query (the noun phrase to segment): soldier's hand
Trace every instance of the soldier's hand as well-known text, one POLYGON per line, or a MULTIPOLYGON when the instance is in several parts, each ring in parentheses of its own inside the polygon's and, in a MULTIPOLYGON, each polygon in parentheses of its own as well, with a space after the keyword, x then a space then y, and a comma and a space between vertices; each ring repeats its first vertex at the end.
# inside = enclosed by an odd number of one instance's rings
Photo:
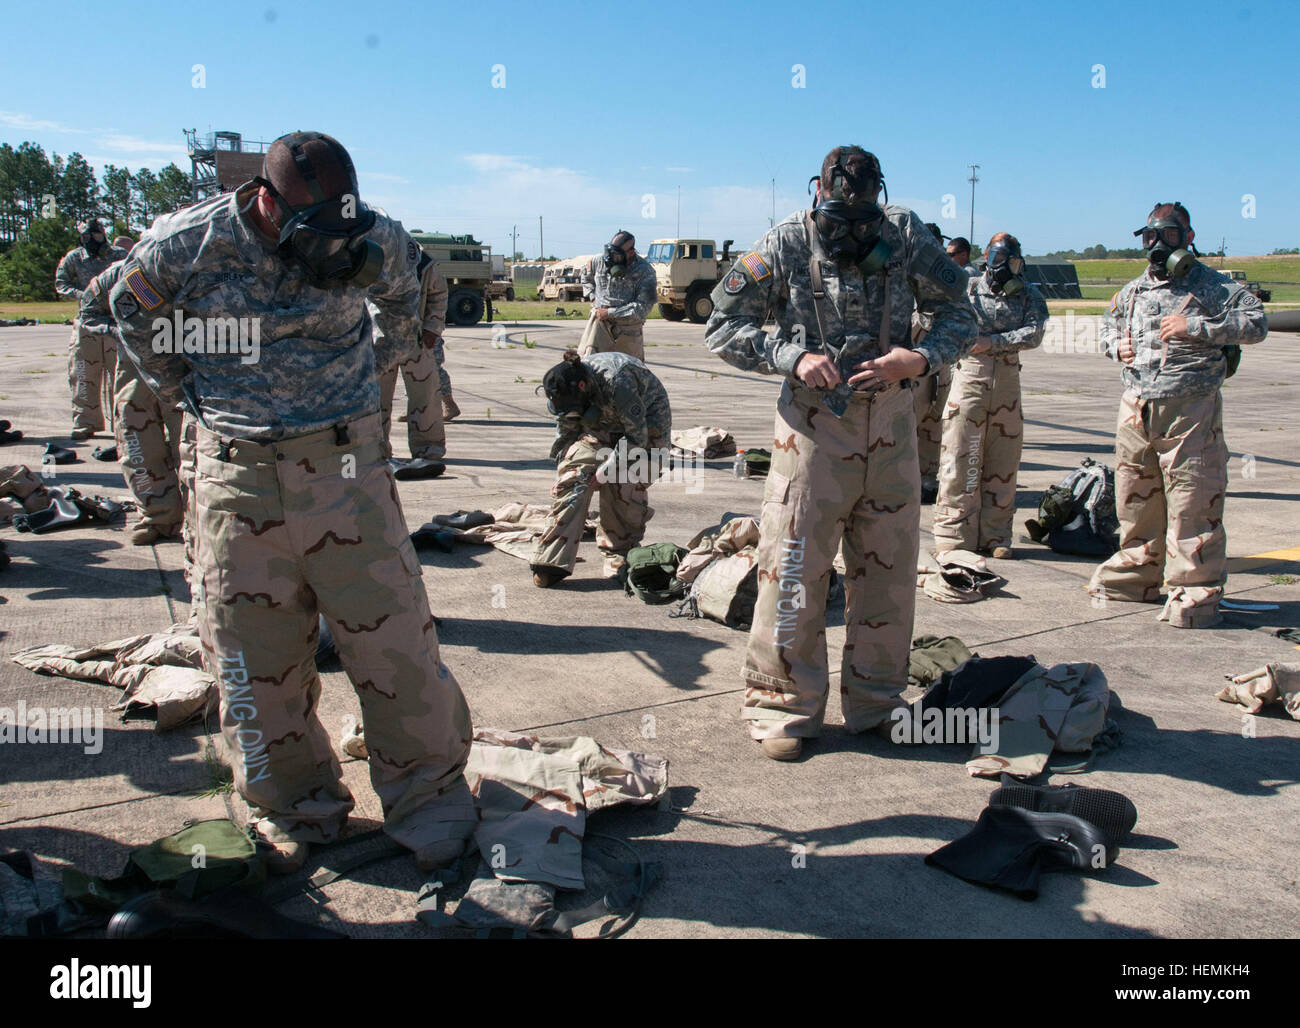
POLYGON ((980 336, 976 340, 969 352, 972 355, 977 355, 987 353, 991 350, 991 341, 988 337, 980 336))
POLYGON ((1135 358, 1136 352, 1131 339, 1125 339, 1119 343, 1117 352, 1120 361, 1126 364, 1131 364, 1135 358))
POLYGON ((609 320, 609 309, 605 307, 595 308, 593 312, 597 320, 604 322, 609 320))
POLYGON ((795 368, 795 374, 803 383, 811 388, 820 389, 834 388, 840 384, 842 380, 835 363, 824 355, 806 353, 799 358, 795 368))
POLYGON ((893 349, 885 356, 864 362, 855 366, 857 372, 849 380, 850 386, 859 387, 892 384, 907 378, 919 377, 927 371, 929 366, 927 358, 921 353, 900 347, 893 349))
POLYGON ((1161 319, 1159 336, 1162 341, 1178 338, 1186 338, 1187 328, 1187 321, 1185 315, 1167 315, 1161 319))

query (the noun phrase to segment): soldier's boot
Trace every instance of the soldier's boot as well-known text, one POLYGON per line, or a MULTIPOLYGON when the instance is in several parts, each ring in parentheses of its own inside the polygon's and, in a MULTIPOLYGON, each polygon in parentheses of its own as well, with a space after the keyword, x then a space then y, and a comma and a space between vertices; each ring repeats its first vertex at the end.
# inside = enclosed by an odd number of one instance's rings
POLYGON ((309 842, 294 840, 287 840, 274 842, 262 839, 264 845, 263 860, 268 873, 275 875, 287 875, 301 870, 305 863, 311 847, 309 842))
POLYGON ((459 835, 430 844, 415 851, 415 858, 418 869, 424 872, 433 872, 446 867, 453 863, 465 853, 469 839, 476 826, 476 822, 464 822, 457 826, 459 835))
POLYGON ((779 761, 793 761, 798 759, 802 753, 803 739, 796 737, 777 737, 761 739, 760 743, 763 754, 771 759, 779 761))
POLYGON ((447 394, 442 397, 441 402, 444 422, 453 420, 461 414, 461 410, 451 394, 447 394))
POLYGON ((618 579, 623 573, 627 563, 625 555, 620 553, 614 553, 605 555, 603 562, 602 573, 603 578, 608 579, 618 579))
POLYGON ((1009 546, 999 545, 992 547, 989 551, 989 555, 996 559, 1011 560, 1016 558, 1013 549, 1009 546))
POLYGON ((566 569, 552 567, 533 565, 531 569, 533 573, 533 583, 540 588, 550 588, 570 575, 566 569))
POLYGON ((146 546, 151 545, 167 537, 158 527, 151 525, 141 525, 134 529, 131 536, 131 543, 136 546, 146 546))
POLYGON ((89 428, 83 428, 79 427, 73 429, 70 433, 70 438, 75 441, 83 441, 90 438, 94 435, 94 430, 89 428))

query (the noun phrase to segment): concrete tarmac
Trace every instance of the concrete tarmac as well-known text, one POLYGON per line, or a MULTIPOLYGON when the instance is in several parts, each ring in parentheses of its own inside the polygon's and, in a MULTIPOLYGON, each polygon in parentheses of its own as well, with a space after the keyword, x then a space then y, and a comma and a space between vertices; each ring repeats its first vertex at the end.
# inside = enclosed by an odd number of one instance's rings
MULTIPOLYGON (((592 817, 591 829, 625 839, 666 874, 647 898, 633 937, 800 936, 934 937, 1292 937, 1300 920, 1295 854, 1300 846, 1300 724, 1275 714, 1250 718, 1214 696, 1226 676, 1300 655, 1276 630, 1300 625, 1300 434, 1297 336, 1275 334, 1247 353, 1225 392, 1225 430, 1232 456, 1226 518, 1233 598, 1277 606, 1277 610, 1230 614, 1219 628, 1188 633, 1157 623, 1158 606, 1091 603, 1084 589, 1094 564, 1018 540, 1016 561, 995 563, 1009 583, 994 599, 959 607, 918 598, 915 634, 957 635, 981 655, 1031 655, 1041 662, 1094 661, 1108 677, 1123 744, 1065 782, 1120 790, 1138 806, 1137 834, 1105 873, 1047 876, 1035 903, 983 890, 926 866, 922 857, 970 828, 997 782, 967 776, 963 746, 900 747, 843 732, 833 676, 826 732, 796 764, 764 759, 738 719, 745 634, 712 622, 674 619, 602 580, 595 543, 585 543, 576 573, 555 590, 537 590, 524 561, 485 546, 421 554, 447 662, 466 691, 476 725, 555 735, 590 735, 604 744, 668 756, 672 791, 668 809, 614 810, 592 817)), ((162 629, 188 612, 179 543, 134 548, 122 523, 33 537, 0 527, 14 562, 0 576, 0 707, 104 707, 104 750, 92 756, 71 745, 0 745, 0 848, 24 849, 101 874, 118 874, 130 849, 176 831, 188 819, 225 816, 228 799, 218 789, 222 741, 193 724, 160 736, 146 723, 118 723, 113 687, 34 675, 8 659, 18 649, 55 642, 86 645, 162 629)), ((582 323, 538 322, 450 329, 445 350, 462 416, 448 426, 448 472, 437 481, 400 483, 403 504, 412 530, 438 513, 492 508, 509 501, 549 502, 553 424, 536 386, 566 345, 577 344, 582 323)), ((1116 365, 1063 341, 1024 356, 1025 448, 1018 489, 1017 539, 1041 494, 1087 456, 1111 462, 1120 377, 1116 365)), ((646 327, 647 360, 669 389, 676 427, 723 425, 743 447, 770 447, 778 380, 737 372, 704 349, 702 326, 652 321, 646 327)), ((46 441, 70 445, 65 326, 0 329, 0 414, 26 433, 24 441, 0 448, 0 462, 38 467, 46 441)), ((411 860, 398 857, 328 886, 325 905, 294 899, 280 909, 364 937, 431 937, 414 919, 414 893, 424 878, 411 860)), ((699 482, 655 485, 647 542, 685 542, 726 512, 759 513, 763 482, 733 478, 729 458, 710 462, 699 482)), ((90 459, 104 436, 75 446, 81 461, 58 469, 57 481, 90 492, 127 495, 117 466, 90 459)), ((336 741, 341 720, 360 711, 345 674, 326 673, 320 716, 336 741)), ((357 802, 354 829, 377 827, 381 817, 364 762, 344 758, 344 775, 357 802)), ((833 610, 827 631, 833 669, 843 640, 842 614, 833 610)), ((922 512, 923 552, 930 541, 931 507, 922 512)), ((404 425, 394 424, 394 449, 405 456, 404 425)))

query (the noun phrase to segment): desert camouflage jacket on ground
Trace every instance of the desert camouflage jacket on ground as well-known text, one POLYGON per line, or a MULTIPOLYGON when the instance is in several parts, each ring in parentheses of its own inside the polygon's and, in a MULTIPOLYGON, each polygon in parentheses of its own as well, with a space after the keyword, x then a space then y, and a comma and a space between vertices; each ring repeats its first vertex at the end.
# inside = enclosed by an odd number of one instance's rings
MULTIPOLYGON (((231 194, 224 194, 156 220, 133 250, 110 299, 126 351, 166 407, 183 401, 182 382, 189 376, 206 425, 222 435, 269 440, 306 434, 380 410, 378 375, 403 360, 419 335, 420 283, 415 272, 420 250, 399 223, 379 214, 367 239, 381 245, 386 259, 381 278, 366 290, 350 287, 318 289, 297 262, 286 262, 256 231, 247 215, 257 188, 252 183, 231 194), (171 321, 174 312, 206 321, 209 353, 156 352, 155 321, 171 321), (260 339, 260 357, 253 362, 235 346, 219 347, 210 319, 255 319, 260 339)), ((230 327, 220 326, 222 336, 229 339, 230 327)))
POLYGON ((638 324, 644 322, 656 300, 657 292, 657 280, 654 270, 649 263, 639 256, 629 265, 625 275, 616 278, 609 274, 603 256, 595 260, 593 307, 610 307, 610 315, 616 322, 638 324))
MULTIPOLYGON (((126 250, 106 245, 97 256, 92 257, 85 248, 80 246, 72 250, 62 258, 56 270, 55 283, 56 292, 63 297, 80 301, 91 280, 111 265, 122 260, 128 255, 126 250)), ((106 311, 104 316, 100 316, 95 323, 100 324, 107 323, 106 311)))
POLYGON ((978 322, 978 333, 991 339, 990 353, 996 356, 1008 355, 1023 350, 1038 347, 1042 342, 1049 314, 1045 299, 1035 286, 1026 282, 1025 287, 1019 294, 1009 297, 993 291, 984 275, 970 277, 968 294, 978 322))
POLYGON ((625 437, 629 447, 644 447, 667 445, 671 437, 671 409, 667 393, 661 382, 644 363, 629 355, 617 352, 602 352, 583 357, 583 362, 596 376, 596 391, 592 404, 599 410, 598 420, 593 424, 576 415, 563 415, 557 418, 557 436, 551 452, 552 459, 557 459, 573 442, 594 430, 611 437, 625 437))
POLYGON ((1123 366, 1124 386, 1146 399, 1201 395, 1219 390, 1227 373, 1223 346, 1251 344, 1261 341, 1267 333, 1267 321, 1261 301, 1243 287, 1198 261, 1189 273, 1181 278, 1159 279, 1148 269, 1116 293, 1102 322, 1101 337, 1107 356, 1118 360, 1118 345, 1130 334, 1136 354, 1131 364, 1123 366), (1170 339, 1167 344, 1160 339, 1160 319, 1177 313, 1187 317, 1187 339, 1170 339))
MULTIPOLYGON (((714 290, 715 309, 706 328, 706 341, 711 351, 738 368, 790 376, 803 353, 831 353, 822 345, 813 295, 810 263, 815 248, 827 295, 823 308, 829 323, 824 326, 832 349, 840 349, 845 365, 879 357, 886 278, 878 274, 865 279, 856 265, 833 262, 825 253, 815 229, 810 243, 803 211, 791 215, 764 235, 749 253, 742 256, 714 290), (763 326, 770 311, 775 314, 776 328, 770 335, 763 326)), ((917 216, 906 208, 888 205, 880 238, 892 248, 885 267, 890 285, 890 346, 908 346, 925 355, 931 372, 956 360, 968 349, 975 335, 975 319, 966 296, 967 278, 917 216), (928 335, 914 345, 911 336, 912 313, 918 306, 931 317, 928 335)))

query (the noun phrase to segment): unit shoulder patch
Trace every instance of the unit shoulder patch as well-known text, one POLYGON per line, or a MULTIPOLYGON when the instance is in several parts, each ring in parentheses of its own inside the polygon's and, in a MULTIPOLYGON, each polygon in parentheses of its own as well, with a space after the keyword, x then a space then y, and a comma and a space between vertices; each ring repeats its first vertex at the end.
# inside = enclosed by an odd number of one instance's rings
POLYGON ((937 280, 949 289, 955 288, 958 281, 958 270, 955 264, 947 257, 939 254, 927 272, 928 276, 937 280))
POLYGON ((418 263, 419 257, 419 246, 412 240, 408 240, 407 248, 408 262, 413 264, 418 263))
POLYGON ((151 311, 162 305, 163 299, 148 281, 140 267, 134 267, 126 276, 125 281, 128 288, 145 311, 151 311))
POLYGON ((746 276, 742 272, 733 267, 723 279, 723 288, 725 293, 732 295, 738 294, 744 289, 747 284, 746 276))

